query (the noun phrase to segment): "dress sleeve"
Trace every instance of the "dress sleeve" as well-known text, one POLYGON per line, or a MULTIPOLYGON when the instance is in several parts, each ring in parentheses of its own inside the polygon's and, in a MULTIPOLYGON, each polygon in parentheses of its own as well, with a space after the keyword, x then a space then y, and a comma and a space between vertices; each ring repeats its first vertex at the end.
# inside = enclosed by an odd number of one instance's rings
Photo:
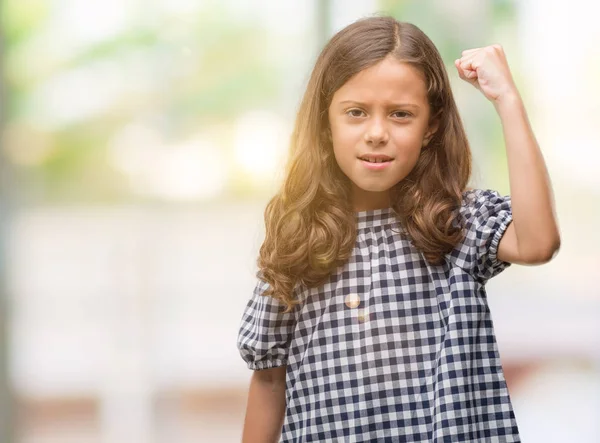
POLYGON ((249 369, 258 370, 283 366, 287 364, 288 350, 296 323, 295 318, 295 309, 288 313, 284 313, 285 307, 281 302, 269 296, 262 295, 270 285, 259 278, 251 298, 247 303, 244 310, 237 340, 237 346, 242 358, 246 363, 249 369))
POLYGON ((463 217, 465 229, 465 239, 453 253, 458 265, 473 275, 475 279, 483 283, 500 273, 510 265, 510 263, 499 260, 497 256, 498 248, 501 239, 512 220, 511 196, 501 196, 498 192, 491 190, 472 189, 464 192, 460 212, 463 217))

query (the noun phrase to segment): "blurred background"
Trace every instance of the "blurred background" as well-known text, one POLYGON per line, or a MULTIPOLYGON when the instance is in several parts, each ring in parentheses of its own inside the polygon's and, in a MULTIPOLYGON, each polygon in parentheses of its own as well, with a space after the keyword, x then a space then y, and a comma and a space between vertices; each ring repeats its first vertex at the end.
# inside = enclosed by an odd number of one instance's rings
POLYGON ((504 47, 550 170, 562 234, 562 250, 552 262, 540 267, 513 266, 488 284, 488 294, 503 363, 523 442, 600 443, 600 291, 598 285, 600 234, 600 51, 600 27, 586 0, 458 0, 450 1, 334 0, 1 0, 0 171, 0 443, 175 443, 240 441, 250 372, 237 353, 236 339, 243 309, 254 288, 255 262, 263 235, 263 209, 278 185, 297 106, 316 57, 331 34, 360 17, 382 12, 419 25, 441 50, 472 145, 475 163, 472 185, 510 193, 500 122, 492 106, 479 92, 459 79, 452 63, 462 50, 500 42, 504 47))

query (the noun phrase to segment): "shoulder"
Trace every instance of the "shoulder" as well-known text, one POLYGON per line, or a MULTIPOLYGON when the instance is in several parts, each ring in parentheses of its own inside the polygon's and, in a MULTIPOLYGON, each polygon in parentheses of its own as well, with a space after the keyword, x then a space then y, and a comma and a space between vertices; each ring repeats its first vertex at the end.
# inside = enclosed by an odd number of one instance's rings
POLYGON ((498 191, 490 189, 486 189, 468 188, 462 194, 462 199, 460 209, 460 213, 467 222, 477 219, 485 219, 501 212, 511 211, 511 199, 510 195, 501 195, 498 191))
POLYGON ((504 270, 509 264, 498 259, 497 254, 500 241, 512 220, 511 199, 509 195, 502 195, 497 191, 489 189, 466 189, 462 195, 462 203, 460 209, 461 220, 465 235, 462 240, 449 255, 451 261, 456 265, 469 273, 478 281, 483 283, 504 270))
POLYGON ((510 201, 510 195, 501 195, 498 191, 490 189, 469 188, 462 192, 462 206, 466 208, 473 209, 480 208, 481 206, 498 203, 502 203, 508 199, 510 201))

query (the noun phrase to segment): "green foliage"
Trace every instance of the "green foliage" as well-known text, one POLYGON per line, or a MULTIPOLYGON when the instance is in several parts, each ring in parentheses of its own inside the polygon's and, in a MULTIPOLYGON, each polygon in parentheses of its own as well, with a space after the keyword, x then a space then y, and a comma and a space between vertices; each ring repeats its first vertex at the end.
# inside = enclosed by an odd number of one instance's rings
MULTIPOLYGON (((143 79, 134 77, 124 69, 118 80, 126 85, 123 96, 110 108, 69 126, 45 127, 53 148, 51 157, 36 165, 27 166, 47 190, 46 196, 72 198, 78 194, 86 199, 115 194, 115 185, 122 186, 119 193, 127 199, 126 179, 120 176, 106 160, 106 147, 110 140, 124 125, 149 113, 168 123, 169 133, 164 135, 174 141, 187 135, 178 131, 191 121, 230 122, 247 109, 272 104, 277 98, 280 83, 276 61, 267 53, 269 35, 256 24, 236 21, 217 6, 199 13, 192 22, 166 17, 155 25, 135 24, 118 34, 99 42, 82 47, 64 59, 41 58, 44 63, 31 70, 30 60, 39 62, 44 46, 39 44, 39 36, 47 33, 53 1, 44 0, 29 1, 8 0, 4 4, 3 18, 7 40, 7 85, 10 91, 9 98, 5 100, 9 121, 17 119, 34 125, 41 124, 39 114, 34 118, 31 112, 40 100, 39 91, 47 82, 81 68, 93 70, 103 62, 122 63, 132 57, 142 58, 146 71, 143 79), (138 81, 154 82, 157 87, 141 95, 134 89, 138 81)), ((65 96, 64 100, 81 98, 65 96)))
POLYGON ((32 35, 34 30, 41 28, 48 18, 51 7, 51 2, 44 0, 5 0, 1 3, 2 9, 0 15, 1 19, 0 23, 2 27, 7 46, 18 44, 32 35))

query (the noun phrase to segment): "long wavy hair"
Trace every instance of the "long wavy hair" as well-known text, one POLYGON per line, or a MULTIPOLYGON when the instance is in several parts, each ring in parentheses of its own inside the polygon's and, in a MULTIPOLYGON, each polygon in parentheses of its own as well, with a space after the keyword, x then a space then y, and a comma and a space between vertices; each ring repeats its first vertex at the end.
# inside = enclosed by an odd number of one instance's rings
POLYGON ((280 300, 289 312, 300 302, 295 291, 296 284, 310 288, 322 284, 334 270, 350 258, 356 239, 356 214, 352 206, 350 181, 340 169, 335 159, 329 130, 328 111, 334 93, 354 75, 390 56, 412 65, 423 74, 427 87, 431 119, 437 119, 438 128, 409 175, 390 190, 391 205, 409 239, 429 263, 436 265, 463 239, 462 224, 457 211, 471 174, 471 154, 467 138, 456 106, 443 60, 432 41, 415 25, 398 21, 390 17, 369 17, 350 24, 331 38, 317 59, 297 114, 282 186, 266 207, 264 215, 266 234, 259 254, 257 275, 270 284, 264 294, 280 300))

